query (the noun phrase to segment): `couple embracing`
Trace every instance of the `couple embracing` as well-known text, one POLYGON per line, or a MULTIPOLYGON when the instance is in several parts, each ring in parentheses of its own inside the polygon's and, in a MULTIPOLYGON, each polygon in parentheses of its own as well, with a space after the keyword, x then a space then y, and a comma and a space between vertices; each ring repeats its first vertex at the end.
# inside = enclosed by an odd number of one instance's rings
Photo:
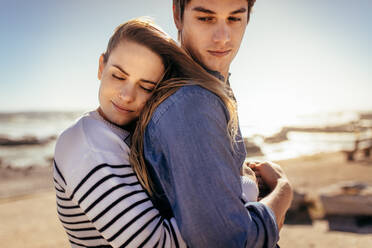
POLYGON ((255 0, 173 0, 173 12, 181 47, 158 27, 148 20, 135 19, 118 26, 110 39, 106 50, 99 58, 98 78, 101 82, 99 92, 99 108, 86 114, 60 135, 56 144, 54 166, 54 181, 56 192, 58 216, 66 232, 72 247, 275 247, 279 237, 279 231, 292 198, 292 189, 286 176, 279 165, 270 162, 258 163, 244 163, 246 155, 239 127, 235 100, 229 85, 229 67, 240 46, 255 0), (258 200, 259 189, 264 186, 270 188, 270 193, 258 200))

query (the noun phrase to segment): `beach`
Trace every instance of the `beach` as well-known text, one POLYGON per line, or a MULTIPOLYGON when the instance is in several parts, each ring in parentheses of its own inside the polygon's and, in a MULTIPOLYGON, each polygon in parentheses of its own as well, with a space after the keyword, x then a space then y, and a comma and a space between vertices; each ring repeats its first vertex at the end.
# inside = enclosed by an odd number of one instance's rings
MULTIPOLYGON (((58 220, 56 213, 55 199, 51 176, 51 166, 22 168, 15 169, 2 167, 0 171, 0 243, 9 247, 28 247, 32 248, 51 247, 69 247, 66 234, 58 220)), ((285 160, 277 162, 283 167, 296 191, 306 192, 313 196, 320 192, 326 186, 344 181, 355 181, 367 183, 372 183, 372 159, 359 157, 354 162, 348 162, 342 152, 320 154, 285 160)), ((329 231, 327 220, 314 216, 311 224, 285 224, 281 231, 279 245, 283 247, 372 247, 372 234, 361 234, 349 232, 329 231)))

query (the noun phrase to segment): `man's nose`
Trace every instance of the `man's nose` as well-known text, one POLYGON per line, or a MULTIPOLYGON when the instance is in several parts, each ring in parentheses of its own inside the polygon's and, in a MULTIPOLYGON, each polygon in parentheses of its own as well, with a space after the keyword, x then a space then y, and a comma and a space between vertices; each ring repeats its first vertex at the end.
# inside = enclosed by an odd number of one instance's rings
POLYGON ((124 84, 120 90, 120 94, 119 95, 122 100, 123 101, 128 103, 134 101, 135 99, 135 84, 131 82, 126 82, 128 83, 124 84))
POLYGON ((222 21, 216 25, 215 28, 213 35, 213 41, 217 43, 221 43, 224 44, 230 41, 231 36, 230 29, 227 23, 222 21))

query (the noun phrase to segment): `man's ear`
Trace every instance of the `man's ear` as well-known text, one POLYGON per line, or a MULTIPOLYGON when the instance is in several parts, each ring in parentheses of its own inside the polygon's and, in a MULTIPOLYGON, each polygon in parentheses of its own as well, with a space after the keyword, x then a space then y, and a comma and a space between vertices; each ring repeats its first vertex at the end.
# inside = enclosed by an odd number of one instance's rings
POLYGON ((182 30, 182 21, 179 10, 178 11, 175 4, 173 4, 173 16, 176 27, 179 32, 182 30))
POLYGON ((99 81, 100 80, 102 79, 102 75, 104 67, 105 67, 104 58, 104 54, 100 54, 102 55, 99 58, 98 76, 99 81))

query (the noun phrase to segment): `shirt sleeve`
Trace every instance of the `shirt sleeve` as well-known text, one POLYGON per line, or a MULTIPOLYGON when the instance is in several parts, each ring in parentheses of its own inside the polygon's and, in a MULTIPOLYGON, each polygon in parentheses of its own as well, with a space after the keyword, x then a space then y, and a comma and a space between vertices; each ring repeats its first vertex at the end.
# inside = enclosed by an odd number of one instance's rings
MULTIPOLYGON (((113 247, 154 247, 158 245, 165 247, 185 247, 174 219, 164 219, 154 206, 139 182, 131 166, 122 159, 125 151, 111 153, 98 150, 79 150, 81 146, 77 143, 81 140, 76 134, 69 132, 59 139, 56 150, 54 166, 54 181, 57 199, 57 212, 71 243, 83 246, 96 247, 97 244, 109 244, 113 247)), ((105 133, 101 135, 109 135, 105 133)))
POLYGON ((259 191, 258 193, 258 188, 257 184, 253 180, 246 176, 240 176, 242 187, 242 198, 247 202, 256 202, 258 197, 259 191))
POLYGON ((155 115, 148 126, 145 141, 145 155, 147 160, 153 167, 170 204, 180 229, 181 234, 188 246, 193 247, 274 247, 278 239, 278 231, 273 212, 266 206, 258 202, 244 204, 241 199, 242 192, 239 174, 240 166, 234 158, 234 153, 227 132, 227 112, 221 100, 213 94, 198 90, 192 90, 183 95, 179 94, 170 100, 172 104, 161 110, 161 117, 155 115))

